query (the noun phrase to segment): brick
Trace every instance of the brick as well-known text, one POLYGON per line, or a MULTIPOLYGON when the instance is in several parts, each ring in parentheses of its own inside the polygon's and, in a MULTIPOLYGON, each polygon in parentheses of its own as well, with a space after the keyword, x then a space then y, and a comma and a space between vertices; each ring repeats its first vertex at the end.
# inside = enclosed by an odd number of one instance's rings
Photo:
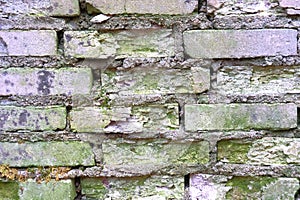
POLYGON ((49 56, 57 54, 57 35, 55 31, 49 30, 41 30, 21 31, 18 30, 14 31, 0 31, 0 56, 49 56))
POLYGON ((265 14, 265 15, 273 12, 274 6, 274 1, 270 0, 259 0, 261 1, 253 0, 239 0, 241 1, 233 0, 207 0, 207 11, 208 13, 212 13, 216 15, 233 15, 250 14, 261 13, 265 14))
POLYGON ((300 83, 296 78, 300 72, 299 67, 292 66, 288 67, 278 66, 279 67, 271 66, 260 67, 240 66, 225 66, 217 72, 217 83, 216 88, 218 92, 224 95, 242 95, 246 96, 263 95, 295 94, 300 92, 300 83))
POLYGON ((91 69, 85 68, 72 68, 50 69, 43 69, 21 68, 10 68, 6 69, 0 69, 0 95, 56 95, 63 94, 67 95, 82 94, 89 94, 91 90, 93 79, 91 69))
POLYGON ((23 130, 39 131, 42 130, 53 130, 64 129, 66 125, 66 108, 64 107, 28 107, 4 106, 0 106, 0 130, 10 131, 23 130))
POLYGON ((286 130, 298 127, 297 126, 297 108, 295 104, 290 103, 290 104, 219 104, 209 104, 187 105, 185 107, 185 129, 188 131, 215 130, 246 130, 253 129, 286 130))
POLYGON ((130 171, 135 172, 138 168, 140 174, 144 174, 151 173, 151 171, 157 171, 163 168, 170 168, 174 167, 178 169, 190 165, 208 164, 209 160, 209 143, 206 141, 171 141, 160 139, 154 141, 152 140, 139 140, 137 141, 121 139, 112 140, 111 138, 103 141, 102 145, 103 159, 104 166, 106 170, 112 170, 116 169, 129 172, 130 171))
POLYGON ((95 164, 94 157, 91 146, 89 144, 80 142, 51 142, 21 143, 14 143, 2 142, 0 145, 0 164, 8 165, 12 167, 18 167, 41 166, 76 166, 80 165, 85 166, 91 166, 95 164))
POLYGON ((71 126, 72 130, 79 132, 87 132, 122 133, 139 133, 145 131, 165 132, 179 128, 179 113, 177 104, 167 104, 165 105, 150 105, 146 106, 124 107, 120 107, 108 108, 104 107, 100 108, 94 107, 86 107, 76 108, 72 109, 70 114, 71 118, 71 126))
POLYGON ((191 176, 190 180, 189 195, 190 199, 282 199, 293 200, 296 193, 299 188, 299 181, 295 178, 278 178, 262 176, 251 177, 249 176, 239 177, 235 177, 219 175, 195 174, 191 176))
POLYGON ((253 141, 237 140, 220 141, 218 144, 218 160, 229 163, 242 163, 267 165, 282 164, 293 164, 300 165, 300 155, 297 150, 300 146, 300 140, 297 138, 268 137, 267 137, 253 141))
POLYGON ((168 14, 172 15, 193 13, 192 12, 197 9, 198 5, 198 1, 196 0, 187 1, 181 0, 168 0, 170 1, 150 0, 146 1, 140 0, 119 0, 115 1, 101 0, 87 0, 87 3, 91 5, 88 9, 89 12, 99 12, 107 14, 137 13, 138 14, 168 14))
POLYGON ((210 85, 210 73, 209 69, 198 67, 193 67, 190 69, 174 69, 154 67, 145 67, 137 68, 139 67, 123 70, 115 71, 111 69, 106 69, 102 74, 102 80, 103 88, 105 88, 105 91, 109 93, 117 93, 121 95, 148 94, 163 94, 186 93, 201 93, 209 89, 210 85))
POLYGON ((283 55, 281 56, 297 55, 297 31, 290 29, 268 29, 264 30, 193 30, 184 32, 184 43, 185 53, 188 57, 197 58, 205 58, 209 59, 216 58, 245 58, 283 55))
POLYGON ((76 197, 76 191, 74 182, 71 180, 62 180, 58 181, 52 180, 48 182, 44 182, 38 183, 34 180, 30 180, 23 182, 20 183, 20 190, 22 187, 22 191, 20 193, 20 200, 29 200, 36 199, 51 200, 55 199, 72 200, 76 197))
POLYGON ((300 15, 300 9, 295 10, 297 9, 287 9, 287 14, 290 15, 300 15))
POLYGON ((166 29, 146 29, 144 30, 131 30, 100 33, 96 31, 66 31, 64 35, 64 42, 65 55, 80 58, 98 58, 105 59, 111 57, 121 58, 132 57, 160 57, 173 56, 174 54, 175 44, 173 35, 172 30, 166 29))
POLYGON ((81 178, 82 195, 83 193, 87 199, 121 199, 119 200, 128 199, 141 199, 145 200, 149 199, 183 199, 184 189, 184 181, 183 177, 172 176, 153 176, 145 178, 146 177, 126 178, 81 178))
POLYGON ((19 198, 18 191, 19 193, 19 184, 17 182, 9 181, 5 181, 7 182, 0 181, 0 197, 4 200, 18 200, 19 198))
POLYGON ((300 0, 279 0, 279 4, 281 7, 288 8, 296 9, 300 9, 300 0))
POLYGON ((42 15, 55 16, 62 17, 66 16, 67 17, 78 16, 80 12, 79 5, 79 1, 77 0, 66 0, 62 1, 58 0, 38 0, 40 1, 30 0, 26 1, 20 0, 6 0, 1 6, 2 12, 6 14, 21 14, 30 15, 28 14, 42 15))

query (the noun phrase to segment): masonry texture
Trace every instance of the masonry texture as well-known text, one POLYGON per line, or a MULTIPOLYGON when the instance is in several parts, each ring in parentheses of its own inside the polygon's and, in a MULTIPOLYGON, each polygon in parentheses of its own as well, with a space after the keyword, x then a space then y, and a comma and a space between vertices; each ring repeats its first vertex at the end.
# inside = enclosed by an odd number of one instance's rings
POLYGON ((300 116, 300 58, 299 54, 300 6, 299 0, 133 0, 0 0, 0 200, 100 200, 104 199, 137 200, 209 200, 272 199, 300 200, 300 116))

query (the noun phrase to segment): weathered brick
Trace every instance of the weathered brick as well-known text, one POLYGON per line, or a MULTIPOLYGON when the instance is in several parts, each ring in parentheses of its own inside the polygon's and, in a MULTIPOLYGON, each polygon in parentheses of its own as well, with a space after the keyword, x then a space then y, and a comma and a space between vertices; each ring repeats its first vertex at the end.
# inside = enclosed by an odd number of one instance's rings
POLYGON ((279 0, 279 3, 281 7, 288 8, 296 9, 300 9, 300 0, 279 0))
POLYGON ((175 44, 173 35, 172 30, 166 29, 146 29, 144 30, 134 30, 120 31, 101 33, 97 31, 66 31, 64 35, 64 47, 66 56, 71 56, 79 58, 101 58, 103 59, 111 57, 121 58, 132 57, 160 57, 173 56, 174 54, 175 44))
POLYGON ((193 30, 184 32, 184 46, 186 55, 193 58, 236 58, 253 57, 272 56, 281 55, 285 56, 292 55, 297 55, 297 31, 290 29, 267 29, 265 30, 193 30))
POLYGON ((251 177, 247 176, 243 177, 235 177, 219 175, 197 174, 192 175, 190 180, 189 195, 190 199, 210 199, 208 200, 217 199, 282 199, 293 200, 296 193, 299 188, 299 181, 295 178, 279 178, 260 176, 262 177, 251 177))
POLYGON ((218 71, 217 76, 217 83, 216 88, 219 93, 226 95, 265 95, 292 94, 300 92, 300 82, 298 81, 298 77, 300 73, 299 67, 281 67, 283 66, 276 67, 272 66, 268 67, 261 67, 239 66, 225 66, 218 71))
POLYGON ((15 30, 17 31, 10 30, 12 31, 0 31, 0 56, 42 56, 57 55, 57 35, 55 31, 49 30, 39 30, 23 31, 15 30))
POLYGON ((92 86, 93 79, 91 69, 85 68, 72 68, 50 69, 14 68, 9 68, 7 69, 0 69, 0 95, 51 95, 64 94, 68 95, 79 94, 89 94, 92 86))
POLYGON ((0 130, 12 131, 21 130, 29 130, 33 131, 46 130, 51 130, 64 129, 66 125, 66 107, 27 107, 5 106, 0 106, 0 130))
POLYGON ((22 0, 7 0, 2 4, 1 5, 1 11, 5 14, 34 14, 39 15, 60 16, 75 16, 79 15, 80 12, 79 7, 79 1, 77 0, 63 0, 65 1, 57 0, 38 0, 40 1, 30 0, 26 1, 22 0))
POLYGON ((76 191, 74 182, 70 180, 64 180, 58 181, 52 180, 48 182, 44 182, 38 183, 34 180, 28 180, 28 181, 20 183, 20 200, 31 200, 36 199, 51 200, 55 199, 72 200, 76 197, 76 191))
POLYGON ((108 170, 120 169, 123 171, 131 171, 135 172, 138 168, 140 174, 146 174, 163 168, 182 167, 189 165, 207 164, 209 161, 209 143, 206 141, 170 141, 161 139, 159 140, 141 140, 135 141, 122 139, 110 140, 108 139, 103 141, 102 146, 104 167, 108 170))
POLYGON ((14 143, 2 142, 0 145, 0 164, 8 165, 14 167, 44 166, 76 166, 81 165, 86 166, 90 166, 95 164, 94 157, 91 146, 89 144, 80 142, 51 142, 21 143, 14 143))
POLYGON ((143 177, 131 178, 85 178, 81 179, 82 194, 84 194, 87 199, 118 199, 122 200, 133 199, 144 199, 142 200, 151 199, 183 199, 184 189, 184 181, 183 177, 169 176, 152 176, 147 178, 143 177))
POLYGON ((48 182, 42 182, 38 183, 34 180, 30 179, 28 181, 22 182, 11 181, 7 182, 0 182, 0 198, 3 200, 41 200, 39 199, 48 200, 59 199, 68 200, 72 200, 76 197, 76 193, 75 186, 74 182, 70 180, 66 180, 56 181, 52 180, 48 182))
POLYGON ((245 14, 264 13, 272 13, 272 9, 274 8, 274 1, 270 0, 218 0, 207 0, 207 12, 209 13, 213 13, 216 15, 236 15, 245 14))
POLYGON ((297 126, 297 109, 296 105, 291 103, 292 104, 209 104, 187 105, 185 107, 185 129, 188 131, 213 130, 226 130, 259 129, 282 130, 296 128, 297 126))
POLYGON ((152 67, 143 67, 139 68, 134 68, 118 71, 107 69, 102 73, 102 78, 103 88, 109 93, 113 92, 122 95, 147 94, 163 94, 186 93, 200 93, 205 91, 209 89, 210 85, 210 73, 209 69, 198 67, 193 67, 190 69, 175 69, 152 67))
POLYGON ((4 200, 19 200, 19 194, 18 196, 19 188, 19 184, 16 182, 8 181, 4 182, 0 181, 0 197, 4 200))
POLYGON ((264 165, 283 164, 293 164, 300 165, 300 154, 297 149, 299 149, 300 145, 300 139, 296 138, 269 137, 268 137, 267 137, 253 141, 245 140, 236 140, 220 141, 218 144, 218 160, 223 162, 234 163, 239 163, 260 164, 264 165))
POLYGON ((186 14, 191 13, 196 10, 198 5, 198 0, 183 1, 185 0, 168 0, 170 1, 150 0, 146 1, 140 0, 119 0, 115 1, 101 0, 87 0, 87 3, 91 5, 88 8, 88 12, 95 12, 109 14, 135 13, 140 14, 169 14, 173 15, 180 14, 186 14))
POLYGON ((151 131, 162 132, 177 129, 179 128, 179 113, 177 104, 167 104, 165 105, 150 105, 146 106, 124 107, 103 108, 89 107, 76 108, 72 109, 70 114, 71 118, 71 127, 74 131, 81 132, 97 132, 120 133, 134 133, 146 131, 151 131))

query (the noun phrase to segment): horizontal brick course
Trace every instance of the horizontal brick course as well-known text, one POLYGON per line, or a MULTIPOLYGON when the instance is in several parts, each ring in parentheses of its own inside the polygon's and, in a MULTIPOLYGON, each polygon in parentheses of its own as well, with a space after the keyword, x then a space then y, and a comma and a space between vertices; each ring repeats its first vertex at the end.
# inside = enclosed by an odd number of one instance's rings
POLYGON ((146 94, 163 94, 186 93, 201 93, 209 89, 210 85, 210 73, 209 69, 198 67, 194 67, 190 69, 177 69, 159 68, 150 66, 152 67, 133 68, 126 70, 119 71, 115 71, 108 69, 105 70, 102 75, 102 80, 103 86, 108 93, 114 92, 123 95, 146 94))
POLYGON ((105 59, 111 57, 121 58, 132 57, 165 57, 174 55, 175 44, 173 35, 172 30, 166 29, 146 29, 142 30, 137 30, 119 31, 104 33, 100 33, 96 31, 66 31, 64 35, 64 42, 65 55, 80 58, 98 58, 105 59))
POLYGON ((196 105, 185 105, 185 129, 188 131, 215 130, 224 130, 261 129, 282 130, 296 128, 297 126, 297 108, 295 104, 227 104, 200 104, 196 105))
POLYGON ((51 130, 64 129, 66 125, 66 107, 27 107, 5 106, 0 106, 0 130, 10 131, 23 130, 39 131, 44 130, 51 130))
POLYGON ((219 93, 226 95, 243 95, 247 96, 252 95, 262 95, 266 94, 270 95, 289 94, 294 94, 300 92, 300 83, 297 77, 299 76, 300 72, 300 68, 297 66, 291 66, 287 67, 283 66, 267 66, 263 67, 239 66, 225 66, 217 71, 217 84, 215 88, 217 89, 219 93))
POLYGON ((86 0, 92 7, 88 7, 88 12, 95 12, 95 8, 100 12, 108 14, 117 14, 128 13, 147 14, 186 14, 191 13, 196 10, 198 5, 198 0, 183 1, 185 0, 168 0, 170 1, 150 0, 146 1, 140 0, 118 0, 114 1, 104 0, 86 0))
POLYGON ((89 132, 126 133, 139 133, 145 131, 163 132, 180 128, 179 127, 179 113, 177 104, 167 104, 163 105, 150 105, 146 106, 124 107, 103 108, 91 107, 73 108, 70 114, 71 118, 71 126, 72 130, 79 132, 89 132))
POLYGON ((108 198, 117 199, 156 199, 183 199, 184 193, 184 180, 182 177, 172 176, 153 176, 149 177, 137 177, 129 179, 127 178, 81 178, 82 193, 89 199, 104 199, 108 198), (109 184, 104 184, 107 182, 109 184))
POLYGON ((79 15, 80 12, 79 7, 79 1, 77 0, 63 0, 65 1, 57 0, 38 0, 40 1, 30 0, 25 1, 23 0, 6 0, 1 6, 2 12, 6 14, 23 14, 27 15, 32 14, 40 15, 57 16, 61 17, 65 16, 68 17, 75 16, 79 15))
POLYGON ((237 140, 222 141, 218 143, 218 160, 229 163, 241 163, 266 165, 283 164, 291 164, 300 165, 300 154, 298 150, 300 146, 300 142, 299 138, 268 137, 251 141, 237 140))
POLYGON ((38 183, 34 180, 30 180, 20 183, 20 193, 19 191, 20 200, 31 200, 36 199, 51 200, 55 199, 72 200, 76 197, 76 190, 74 181, 70 180, 51 180, 48 182, 44 182, 38 183))
POLYGON ((80 142, 47 142, 25 143, 14 143, 2 142, 0 145, 0 164, 8 165, 12 167, 18 167, 41 166, 80 166, 78 165, 86 166, 90 166, 95 164, 94 157, 91 146, 89 144, 80 142))
POLYGON ((273 56, 280 55, 284 56, 293 55, 297 55, 297 31, 290 29, 267 29, 263 30, 195 30, 183 32, 185 53, 188 57, 197 58, 241 58, 254 57, 273 56))
POLYGON ((184 141, 171 141, 160 139, 152 141, 150 140, 144 140, 134 141, 122 139, 118 139, 114 140, 104 140, 102 144, 103 158, 103 162, 106 169, 111 170, 122 168, 128 172, 136 172, 137 167, 139 169, 138 173, 145 174, 160 170, 160 169, 167 168, 178 167, 178 168, 190 165, 207 164, 209 161, 209 143, 206 141, 192 141, 188 142, 184 141))
POLYGON ((55 31, 49 30, 38 30, 24 31, 18 30, 14 31, 13 30, 9 31, 0 31, 0 56, 49 56, 57 54, 57 35, 55 31))
POLYGON ((93 79, 91 69, 85 68, 72 68, 50 69, 43 69, 21 68, 11 68, 7 69, 0 69, 0 95, 51 95, 64 94, 68 95, 79 94, 89 94, 92 86, 93 79))

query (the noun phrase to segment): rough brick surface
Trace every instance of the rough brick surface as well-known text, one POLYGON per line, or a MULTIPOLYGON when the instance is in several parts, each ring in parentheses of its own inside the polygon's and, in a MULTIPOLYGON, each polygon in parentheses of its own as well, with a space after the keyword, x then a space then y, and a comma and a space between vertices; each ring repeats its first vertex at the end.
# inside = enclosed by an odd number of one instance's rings
POLYGON ((0 130, 10 131, 21 130, 41 131, 42 130, 51 130, 64 129, 66 125, 66 107, 26 107, 4 106, 0 106, 0 130))
POLYGON ((253 57, 272 56, 281 55, 285 56, 292 55, 297 55, 297 31, 288 29, 270 29, 266 30, 193 30, 184 32, 184 43, 185 53, 188 57, 197 58, 238 58, 253 57))
POLYGON ((20 183, 20 200, 31 200, 36 199, 51 200, 55 199, 72 200, 76 197, 76 191, 74 182, 70 180, 63 180, 59 181, 51 180, 50 182, 46 182, 38 183, 34 180, 28 180, 28 181, 20 183))
POLYGON ((77 0, 66 0, 62 1, 58 0, 42 0, 38 1, 32 0, 27 1, 19 0, 8 0, 2 1, 4 0, 0 1, 1 5, 1 11, 5 14, 34 14, 39 15, 60 16, 75 16, 79 15, 80 11, 79 8, 79 1, 77 0))
POLYGON ((137 167, 139 169, 138 173, 143 174, 147 174, 164 168, 168 168, 184 166, 190 165, 203 164, 207 164, 209 160, 209 143, 205 141, 185 142, 178 141, 158 140, 153 141, 149 140, 144 141, 142 140, 138 141, 134 141, 122 139, 115 140, 104 140, 102 144, 103 154, 103 160, 105 168, 113 170, 114 169, 122 168, 122 170, 130 172, 136 172, 137 167))
POLYGON ((64 94, 68 95, 79 94, 89 94, 91 89, 93 80, 92 73, 90 69, 71 68, 51 69, 42 69, 20 68, 11 68, 7 69, 0 69, 0 95, 51 95, 64 94))
POLYGON ((96 31, 66 31, 64 35, 64 47, 66 56, 71 56, 79 58, 101 58, 103 59, 111 57, 121 58, 132 57, 160 57, 173 56, 175 47, 174 37, 171 30, 167 29, 146 29, 144 30, 137 30, 119 31, 104 33, 100 33, 96 31))
POLYGON ((0 31, 0 56, 40 56, 57 55, 57 35, 55 31, 42 30, 38 31, 37 30, 27 31, 14 31, 0 31))
POLYGON ((218 145, 218 149, 219 153, 218 155, 218 159, 224 162, 235 163, 246 163, 267 165, 278 164, 293 164, 300 165, 300 155, 297 150, 300 145, 300 140, 297 138, 287 138, 277 137, 279 138, 271 137, 266 137, 261 139, 253 141, 235 140, 225 141, 221 141, 218 145))
POLYGON ((164 105, 155 105, 128 107, 101 108, 92 107, 78 108, 73 108, 70 114, 71 118, 71 127, 74 131, 81 132, 96 132, 119 133, 139 133, 145 131, 150 131, 163 132, 173 130, 179 128, 179 113, 177 104, 168 104, 164 105))
POLYGON ((245 14, 266 13, 270 13, 274 12, 273 9, 275 7, 276 3, 273 2, 275 1, 269 0, 258 0, 260 1, 254 0, 244 0, 240 1, 234 0, 207 0, 207 12, 209 13, 213 13, 216 15, 232 15, 245 14))
POLYGON ((158 199, 156 200, 165 199, 183 199, 184 189, 184 180, 182 177, 170 176, 152 176, 147 178, 143 177, 139 177, 130 179, 126 178, 110 178, 106 179, 100 178, 85 178, 81 179, 82 193, 89 199, 104 199, 108 198, 124 200, 129 199, 158 199))
POLYGON ((300 1, 298 0, 279 0, 279 3, 281 7, 290 8, 296 9, 300 9, 300 1))
POLYGON ((217 78, 217 84, 216 89, 218 89, 219 93, 226 95, 230 94, 233 95, 262 95, 266 94, 270 95, 289 94, 294 94, 300 92, 300 82, 298 81, 298 77, 300 73, 300 70, 298 66, 294 67, 295 66, 288 67, 280 66, 276 67, 272 66, 268 67, 259 67, 237 66, 226 66, 218 71, 217 78))
POLYGON ((87 8, 89 12, 100 12, 108 14, 134 13, 141 14, 186 14, 191 13, 196 10, 198 5, 198 0, 183 1, 185 0, 168 0, 170 1, 150 0, 146 1, 140 0, 119 0, 115 1, 101 0, 86 0, 92 6, 87 8))
POLYGON ((44 166, 76 166, 80 165, 85 166, 90 166, 95 164, 94 157, 91 146, 89 144, 80 142, 47 142, 25 143, 12 143, 4 142, 0 144, 0 164, 8 165, 14 167, 44 166))
POLYGON ((254 129, 263 129, 280 130, 296 128, 297 126, 297 108, 295 104, 228 104, 230 105, 224 104, 201 104, 197 105, 185 105, 185 127, 187 131, 212 130, 236 130, 247 129, 245 130, 254 129))
POLYGON ((106 91, 110 93, 118 93, 121 95, 148 94, 163 94, 186 93, 200 93, 205 91, 209 89, 210 85, 210 74, 209 69, 206 69, 198 67, 194 67, 190 69, 172 69, 152 67, 144 68, 134 68, 126 70, 118 71, 108 70, 110 69, 105 70, 102 76, 102 82, 106 91))
POLYGON ((263 177, 265 176, 257 177, 234 177, 218 175, 198 174, 192 175, 190 180, 189 197, 192 199, 206 199, 210 200, 217 199, 282 199, 293 200, 296 193, 299 188, 299 181, 295 178, 283 178, 263 177))

